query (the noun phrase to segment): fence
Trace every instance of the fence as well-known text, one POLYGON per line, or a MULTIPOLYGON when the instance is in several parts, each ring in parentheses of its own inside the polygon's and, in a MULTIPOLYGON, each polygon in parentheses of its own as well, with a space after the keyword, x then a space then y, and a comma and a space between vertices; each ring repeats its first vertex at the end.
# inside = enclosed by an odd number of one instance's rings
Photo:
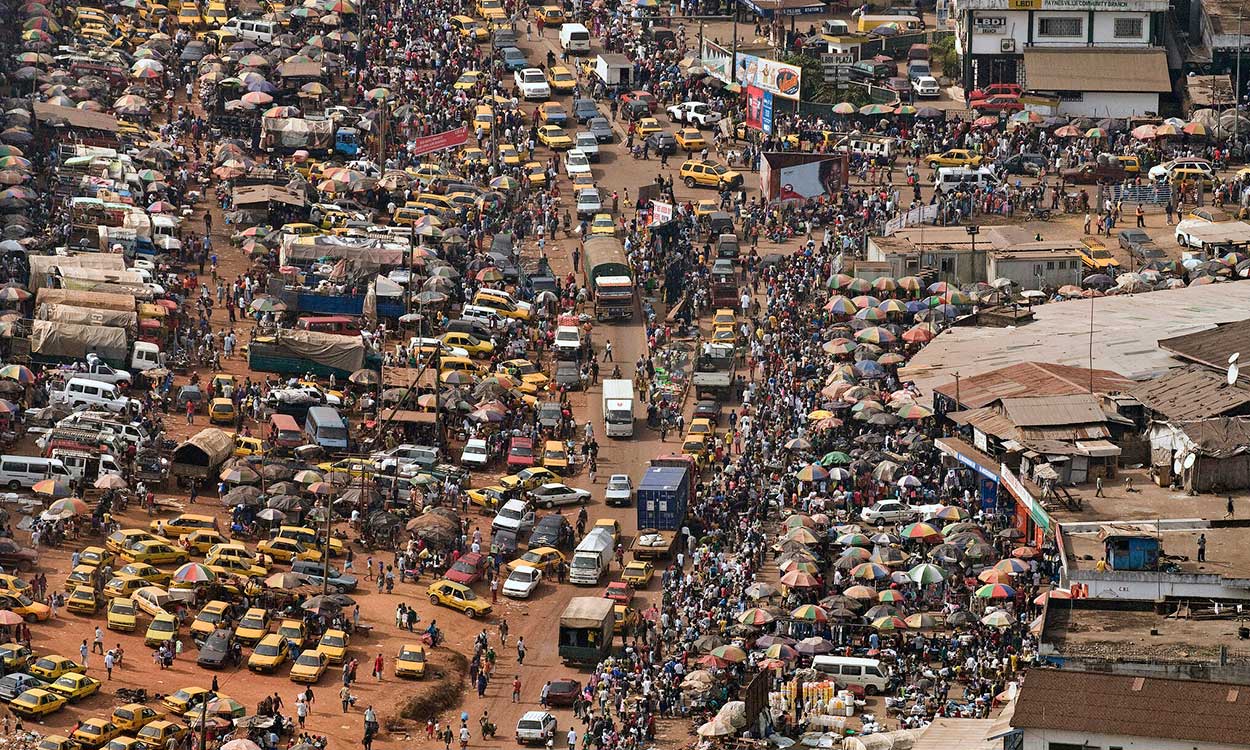
POLYGON ((1111 188, 1112 200, 1117 202, 1121 201, 1131 204, 1137 203, 1159 205, 1166 205, 1172 201, 1172 186, 1167 183, 1153 183, 1139 186, 1118 184, 1111 188))

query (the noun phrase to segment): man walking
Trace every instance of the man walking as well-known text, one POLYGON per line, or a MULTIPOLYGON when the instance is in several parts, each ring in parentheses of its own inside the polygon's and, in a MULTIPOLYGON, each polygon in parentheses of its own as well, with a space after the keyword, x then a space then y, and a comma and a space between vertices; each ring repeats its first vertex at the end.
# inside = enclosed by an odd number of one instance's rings
POLYGON ((1204 533, 1201 533, 1197 541, 1197 562, 1206 562, 1206 551, 1207 541, 1204 533))

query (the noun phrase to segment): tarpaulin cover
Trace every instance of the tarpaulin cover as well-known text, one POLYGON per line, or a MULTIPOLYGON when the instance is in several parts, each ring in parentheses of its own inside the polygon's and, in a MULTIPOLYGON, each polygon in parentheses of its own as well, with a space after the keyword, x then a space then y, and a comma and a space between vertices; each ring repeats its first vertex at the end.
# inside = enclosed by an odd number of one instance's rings
POLYGON ((262 147, 269 148, 298 149, 328 149, 334 145, 335 125, 332 120, 310 120, 299 118, 262 118, 262 147))
POLYGON ((592 628, 601 626, 607 618, 613 617, 613 601, 600 597, 576 597, 571 599, 560 618, 560 625, 565 627, 578 628, 592 628))
POLYGON ((84 358, 87 353, 96 352, 106 360, 125 361, 128 349, 126 329, 121 328, 61 323, 43 320, 37 320, 32 323, 31 352, 46 356, 84 358))
POLYGON ((39 307, 36 314, 38 319, 62 323, 123 328, 133 335, 137 329, 137 313, 120 311, 99 308, 91 308, 61 304, 46 304, 39 307))
POLYGON ((357 269, 363 272, 375 272, 383 266, 397 267, 406 265, 405 249, 402 245, 386 244, 376 239, 347 238, 332 236, 305 237, 286 243, 283 248, 281 262, 285 265, 298 265, 305 262, 323 259, 345 259, 357 269))
POLYGON ((132 294, 116 294, 63 289, 52 289, 44 287, 37 290, 36 304, 70 304, 83 307, 102 308, 123 311, 135 311, 136 300, 132 294))
POLYGON ((118 253, 95 253, 70 256, 49 256, 33 255, 29 256, 30 271, 29 288, 33 293, 45 286, 49 269, 58 266, 64 273, 66 269, 89 268, 116 271, 122 271, 126 269, 124 257, 118 253))
POLYGON ((285 350, 292 356, 305 359, 327 366, 346 371, 354 371, 362 368, 364 358, 365 348, 361 338, 300 330, 283 330, 275 337, 274 345, 285 350))
POLYGON ((214 467, 224 462, 234 452, 234 441, 228 433, 216 428, 206 428, 175 448, 173 458, 175 463, 199 466, 214 467))

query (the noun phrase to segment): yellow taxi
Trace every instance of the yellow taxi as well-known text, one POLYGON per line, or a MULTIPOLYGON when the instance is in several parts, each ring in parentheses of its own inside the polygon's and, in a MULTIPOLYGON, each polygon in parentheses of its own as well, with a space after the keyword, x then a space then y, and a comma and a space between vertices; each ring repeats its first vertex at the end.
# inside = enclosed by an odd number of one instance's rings
POLYGON ((116 573, 119 575, 128 575, 150 583, 161 585, 168 584, 171 575, 151 565, 144 563, 132 563, 124 566, 116 573))
POLYGON ((322 559, 322 553, 318 550, 309 548, 294 539, 277 538, 262 541, 257 544, 257 550, 271 557, 277 561, 289 563, 294 560, 307 560, 318 561, 322 559))
POLYGON ((1120 264, 1104 243, 1092 237, 1088 237, 1083 240, 1081 245, 1076 247, 1077 253, 1085 267, 1091 270, 1100 271, 1112 268, 1118 268, 1120 264))
POLYGON ((638 560, 633 560, 628 563, 622 571, 620 579, 628 585, 634 588, 645 588, 654 574, 654 567, 652 563, 648 561, 638 560))
POLYGON ((426 667, 426 655, 424 647, 419 644, 412 644, 404 643, 400 648, 394 664, 394 674, 398 677, 413 677, 420 678, 425 675, 426 667))
POLYGON ((459 154, 459 158, 461 163, 466 166, 475 165, 487 166, 490 161, 488 154, 483 149, 476 147, 465 147, 459 154))
POLYGON ((537 161, 532 161, 527 163, 522 167, 525 174, 529 179, 531 186, 541 187, 547 185, 547 173, 545 165, 537 161))
POLYGON ((254 456, 264 456, 268 451, 268 447, 262 439, 242 435, 235 433, 233 439, 235 444, 234 455, 241 457, 254 456))
POLYGON ((695 128, 682 128, 677 131, 674 137, 679 148, 689 152, 701 150, 707 147, 707 143, 701 132, 695 128))
POLYGON ((131 597, 116 597, 110 601, 107 611, 107 629, 125 632, 135 631, 137 625, 137 609, 131 597))
POLYGON ((94 588, 88 585, 80 585, 74 589, 66 601, 66 610, 81 614, 93 614, 97 612, 102 603, 101 598, 96 596, 94 588))
POLYGON ((636 134, 644 138, 653 133, 661 132, 663 128, 660 124, 657 118, 648 116, 638 120, 636 127, 636 134))
POLYGON ((519 166, 522 162, 522 157, 520 152, 513 144, 500 144, 497 149, 500 160, 506 166, 519 166))
POLYGON ((589 233, 592 236, 615 236, 616 232, 616 224, 612 217, 609 213, 600 213, 595 215, 590 224, 589 233))
POLYGON ((223 577, 235 575, 247 578, 265 576, 269 572, 267 567, 249 562, 245 559, 234 557, 220 557, 206 560, 205 564, 213 573, 223 577))
POLYGON ((325 672, 329 664, 329 659, 325 654, 316 649, 310 649, 302 652, 296 659, 289 674, 291 680, 298 683, 313 684, 317 682, 325 672))
POLYGON ((694 212, 696 217, 700 219, 709 216, 719 210, 719 204, 716 200, 710 199, 699 199, 694 206, 694 212))
POLYGON ((270 614, 268 610, 261 608, 254 607, 247 610, 239 621, 235 631, 236 639, 246 645, 254 644, 260 640, 267 634, 270 620, 270 614))
POLYGON ((736 313, 731 308, 720 308, 715 310, 712 320, 713 327, 730 326, 736 325, 736 313))
POLYGON ((208 637, 223 621, 229 606, 225 601, 214 600, 205 604, 190 625, 190 631, 193 639, 203 639, 208 637))
POLYGON ((150 723, 163 719, 165 715, 152 708, 138 703, 131 703, 115 708, 109 719, 124 732, 135 733, 150 723))
POLYGON ((429 600, 432 604, 445 606, 464 613, 471 618, 475 618, 488 615, 492 609, 490 604, 478 598, 472 589, 466 586, 443 578, 429 585, 426 592, 429 600))
POLYGON ((78 750, 77 743, 62 735, 56 734, 50 734, 42 737, 35 747, 35 750, 78 750))
POLYGON ((709 418, 700 418, 692 419, 687 430, 687 434, 695 434, 710 435, 715 433, 715 429, 709 418))
POLYGON ((550 547, 539 547, 525 551, 520 557, 507 563, 504 567, 510 572, 519 566, 525 565, 533 567, 547 574, 566 561, 565 555, 557 549, 550 547))
POLYGON ((733 344, 737 344, 737 331, 732 327, 722 326, 718 326, 713 329, 710 339, 713 343, 733 344))
POLYGON ((203 19, 199 9, 194 3, 184 3, 178 12, 177 19, 178 26, 187 29, 193 30, 203 27, 203 19))
MULTIPOLYGON (((45 689, 33 688, 23 692, 9 703, 9 709, 15 714, 32 718, 38 718, 56 712, 65 706, 67 702, 65 698, 59 694, 45 689)), ((82 743, 76 731, 72 739, 82 743)))
MULTIPOLYGON (((88 565, 95 567, 103 565, 112 565, 115 561, 115 557, 114 553, 107 549, 97 546, 89 546, 82 549, 79 556, 79 564, 88 565)), ((4 583, 4 579, 9 578, 9 576, 0 576, 0 590, 8 588, 4 583)))
POLYGON ((209 689, 197 686, 190 686, 178 690, 165 696, 162 700, 162 704, 175 714, 180 715, 197 706, 210 696, 209 689))
POLYGON ((573 140, 568 135, 564 129, 555 125, 543 125, 538 128, 538 140, 544 145, 554 150, 566 150, 573 148, 573 140))
POLYGON ((47 686, 48 690, 55 692, 66 698, 67 702, 75 702, 98 692, 101 686, 100 680, 88 676, 81 673, 74 672, 61 675, 57 680, 47 686))
MULTIPOLYGON (((317 531, 308 527, 303 527, 284 525, 279 527, 278 532, 274 537, 295 539, 310 547, 321 549, 323 545, 319 543, 319 536, 317 531)), ((332 537, 328 540, 331 557, 342 557, 346 551, 341 539, 332 537)))
POLYGON ((307 630, 303 622, 298 620, 283 620, 279 626, 276 635, 280 636, 287 642, 297 648, 302 649, 306 644, 308 635, 307 630))
POLYGON ((561 475, 567 473, 569 466, 569 457, 564 442, 559 440, 547 440, 544 445, 542 457, 543 466, 556 474, 561 475))
POLYGON ((443 382, 456 382, 461 385, 469 381, 461 379, 458 380, 452 376, 461 375, 469 376, 470 380, 474 380, 482 374, 482 370, 472 359, 465 357, 444 357, 439 360, 439 379, 443 382))
POLYGON ((43 603, 34 601, 24 594, 7 594, 0 597, 0 609, 7 609, 21 616, 29 623, 48 620, 51 614, 51 608, 43 603))
POLYGON ((267 635, 257 644, 249 658, 247 664, 249 670, 255 672, 269 672, 274 670, 285 662, 291 656, 287 640, 281 634, 275 633, 267 635))
POLYGON ((549 383, 549 378, 538 365, 527 359, 510 359, 499 364, 497 369, 519 379, 524 383, 528 383, 541 387, 549 383))
POLYGON ((567 19, 562 6, 556 5, 546 5, 538 8, 535 8, 533 14, 535 21, 540 21, 547 26, 557 27, 565 23, 567 19))
POLYGON ((477 0, 475 7, 477 14, 488 21, 506 18, 507 14, 502 0, 477 0))
POLYGON ((193 554, 206 554, 214 546, 229 542, 229 540, 216 530, 206 529, 200 529, 180 536, 180 544, 193 554))
POLYGON ((174 615, 167 612, 158 612, 153 618, 145 634, 144 641, 145 645, 155 648, 174 640, 178 634, 178 622, 174 615))
POLYGON ((596 188, 593 174, 589 172, 576 172, 571 178, 572 185, 575 193, 579 190, 585 188, 596 188))
POLYGON ((142 741, 135 737, 127 735, 121 735, 110 741, 102 750, 146 750, 146 747, 142 741))
POLYGON ((943 152, 926 155, 921 161, 932 169, 943 167, 978 166, 985 160, 983 156, 967 149, 949 149, 943 152))
POLYGON ((167 520, 150 522, 149 531, 153 534, 160 534, 168 538, 176 537, 199 530, 215 530, 219 528, 217 520, 213 516, 188 513, 184 513, 167 520))
POLYGON ((346 632, 340 629, 330 629, 323 634, 316 648, 327 657, 331 663, 338 664, 344 662, 349 643, 349 637, 346 632))
POLYGON ((94 572, 98 569, 94 566, 80 564, 74 568, 64 581, 64 589, 67 593, 73 591, 77 586, 84 585, 91 585, 94 572))
POLYGON ((165 541, 142 540, 136 543, 121 553, 121 558, 128 562, 136 563, 140 562, 155 565, 181 565, 188 561, 188 552, 176 547, 165 541))
POLYGON ((454 90, 460 90, 467 91, 472 89, 482 80, 484 75, 482 71, 470 70, 463 72, 453 85, 454 90))
POLYGON ((488 105, 477 105, 474 111, 474 115, 472 125, 474 131, 480 131, 485 134, 489 135, 493 128, 495 117, 494 109, 488 105))
POLYGON ((32 650, 27 646, 14 642, 0 644, 0 664, 5 674, 14 672, 25 671, 34 658, 32 650))
POLYGON ((692 456, 701 464, 707 452, 707 447, 704 435, 688 435, 683 440, 681 451, 682 454, 692 456))
POLYGON ((501 486, 496 485, 470 489, 467 493, 470 503, 488 510, 495 510, 505 503, 509 499, 507 490, 501 486))
POLYGON ((167 747, 170 740, 180 740, 189 730, 185 727, 162 718, 157 720, 149 722, 140 729, 137 736, 148 748, 160 748, 167 747))
POLYGON ((63 674, 74 672, 82 673, 86 671, 85 667, 69 658, 56 654, 51 654, 37 659, 31 664, 28 673, 47 682, 53 682, 63 674))
POLYGON ((373 475, 377 473, 377 465, 371 459, 349 458, 333 462, 324 462, 317 465, 318 469, 323 472, 341 472, 349 474, 352 478, 359 478, 373 475))
POLYGON ((456 331, 450 331, 439 337, 445 345, 462 349, 474 356, 484 357, 492 355, 494 351, 494 344, 489 340, 479 338, 469 333, 456 331))
POLYGON ((566 67, 561 65, 555 65, 550 68, 547 77, 550 89, 556 93, 565 94, 572 93, 577 83, 576 75, 566 67))
POLYGON ((229 14, 224 3, 220 0, 212 0, 202 14, 206 25, 214 27, 220 26, 228 20, 229 14))
MULTIPOLYGON (((116 530, 107 537, 105 544, 107 550, 120 554, 138 542, 143 541, 164 541, 163 537, 157 535, 141 529, 129 528, 116 530)), ((153 528, 161 528, 164 526, 156 526, 153 528)), ((164 522, 152 522, 156 524, 164 522)))
POLYGON ((518 489, 523 490, 533 489, 541 484, 560 481, 560 477, 549 469, 542 467, 529 467, 515 474, 502 477, 499 482, 506 490, 513 491, 518 489))
POLYGON ((98 717, 90 717, 79 723, 78 727, 71 735, 71 739, 77 741, 80 746, 94 750, 103 746, 122 733, 120 729, 109 720, 98 717))
POLYGON ((568 121, 568 114, 561 102, 549 101, 542 103, 539 107, 539 122, 546 124, 562 125, 568 121))
POLYGON ((680 179, 690 188, 697 186, 713 187, 719 189, 727 187, 735 187, 741 184, 743 179, 740 173, 729 169, 725 166, 709 160, 687 160, 682 165, 679 172, 680 179))
POLYGON ((462 15, 458 15, 448 18, 449 22, 462 36, 473 39, 476 42, 485 42, 489 37, 487 29, 480 23, 476 20, 470 17, 462 15))

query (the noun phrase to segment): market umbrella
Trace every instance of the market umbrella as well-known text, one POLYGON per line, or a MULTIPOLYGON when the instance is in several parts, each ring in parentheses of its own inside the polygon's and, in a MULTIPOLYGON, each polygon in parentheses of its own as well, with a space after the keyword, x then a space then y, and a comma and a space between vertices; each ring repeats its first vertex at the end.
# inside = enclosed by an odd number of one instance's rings
POLYGON ((758 607, 754 607, 746 610, 738 615, 735 619, 742 624, 754 626, 762 626, 774 621, 774 616, 767 610, 758 607))
POLYGON ((979 587, 975 592, 976 598, 989 599, 1009 599, 1014 598, 1016 593, 1014 588, 1008 585, 1001 583, 992 583, 979 587))
POLYGON ((821 481, 828 478, 828 471, 816 463, 812 463, 805 466, 794 475, 798 480, 808 482, 821 481))
POLYGON ((904 618, 908 627, 914 629, 929 629, 937 627, 941 624, 937 617, 929 613, 916 613, 904 618))
POLYGON ((920 563, 906 572, 909 579, 918 584, 927 585, 941 582, 945 579, 946 575, 945 571, 941 568, 930 563, 920 563))
POLYGON ((267 587, 284 590, 290 590, 309 583, 307 578, 302 575, 290 572, 279 572, 270 575, 264 579, 264 583, 267 587))
POLYGON ((22 384, 33 384, 36 378, 33 372, 27 367, 23 365, 11 364, 0 368, 0 378, 15 381, 22 384))
POLYGON ((50 504, 47 510, 49 513, 66 516, 73 515, 86 515, 90 510, 86 502, 81 499, 74 497, 64 497, 50 504))
POLYGON ((377 370, 365 368, 353 372, 349 377, 349 382, 359 385, 375 386, 380 384, 381 380, 380 374, 377 370))
POLYGON ((876 580, 888 578, 890 574, 889 569, 883 565, 871 562, 862 563, 851 570, 851 575, 856 578, 864 580, 876 580))
POLYGON ((794 649, 800 654, 807 656, 826 654, 831 652, 834 648, 834 644, 824 638, 816 637, 809 637, 801 640, 794 645, 794 649))
POLYGON ((47 479, 38 482, 33 485, 32 490, 35 494, 56 498, 66 498, 73 494, 68 484, 52 479, 47 479))
POLYGON ((798 607, 791 611, 790 616, 795 619, 811 622, 826 622, 828 619, 828 615, 822 607, 811 604, 806 604, 798 607))
POLYGON ((747 656, 746 652, 738 646, 731 644, 716 647, 710 653, 717 658, 730 663, 740 663, 746 660, 747 656))
POLYGON ((203 564, 197 563, 187 563, 177 569, 171 577, 171 581, 183 583, 209 583, 216 581, 217 577, 215 573, 203 564))
POLYGON ((773 585, 763 582, 756 582, 747 587, 745 591, 748 598, 755 600, 768 598, 777 594, 777 590, 773 585))
POLYGON ((236 466, 223 470, 219 475, 220 480, 229 484, 252 484, 260 480, 260 475, 254 470, 245 466, 236 466))
POLYGON ((896 615, 883 617, 872 620, 872 627, 879 631, 885 631, 904 630, 908 628, 907 622, 896 615))
POLYGON ((125 478, 117 474, 107 473, 99 475, 92 487, 98 489, 124 489, 129 486, 125 478))
POLYGON ((1010 613, 1004 610, 995 610, 982 618, 981 622, 986 625, 993 627, 1008 627, 1015 622, 1010 613))
POLYGON ((0 611, 0 625, 5 626, 13 626, 20 625, 26 620, 20 615, 15 613, 10 610, 5 609, 0 611))
POLYGON ((819 580, 810 574, 798 570, 794 570, 787 573, 780 578, 780 582, 785 585, 796 588, 811 588, 820 585, 819 580))

